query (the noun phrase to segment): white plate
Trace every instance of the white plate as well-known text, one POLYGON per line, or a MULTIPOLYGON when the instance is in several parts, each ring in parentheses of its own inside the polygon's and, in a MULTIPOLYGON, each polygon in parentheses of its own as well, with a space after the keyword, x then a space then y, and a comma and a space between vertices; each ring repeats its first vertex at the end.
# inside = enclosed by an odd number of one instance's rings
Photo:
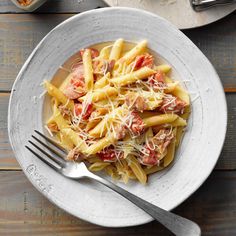
POLYGON ((193 10, 190 4, 190 0, 104 0, 107 4, 111 6, 132 7, 149 11, 154 13, 170 21, 180 29, 186 29, 193 28, 209 24, 218 20, 226 16, 235 10, 236 10, 236 3, 228 5, 214 7, 201 12, 197 12, 193 10))
POLYGON ((191 93, 192 107, 192 112, 189 122, 188 128, 178 152, 173 166, 161 172, 150 176, 147 187, 131 181, 128 185, 118 184, 126 189, 142 198, 167 210, 175 208, 193 193, 207 178, 215 165, 220 153, 224 140, 226 130, 227 116, 225 97, 219 78, 214 69, 207 59, 193 43, 182 33, 170 23, 156 15, 144 11, 127 8, 106 8, 94 10, 77 15, 65 21, 55 28, 43 39, 32 53, 22 68, 14 84, 10 100, 8 122, 10 142, 16 157, 26 175, 35 187, 52 202, 73 215, 90 222, 104 226, 119 227, 143 224, 152 220, 152 218, 129 202, 110 190, 95 183, 85 181, 77 182, 65 178, 33 156, 24 146, 32 133, 34 129, 43 130, 43 109, 44 99, 38 99, 43 90, 40 85, 44 79, 51 79, 57 70, 64 61, 80 49, 96 43, 114 40, 121 37, 129 41, 137 41, 143 39, 148 39, 149 47, 160 55, 173 66, 173 75, 179 78, 191 93))

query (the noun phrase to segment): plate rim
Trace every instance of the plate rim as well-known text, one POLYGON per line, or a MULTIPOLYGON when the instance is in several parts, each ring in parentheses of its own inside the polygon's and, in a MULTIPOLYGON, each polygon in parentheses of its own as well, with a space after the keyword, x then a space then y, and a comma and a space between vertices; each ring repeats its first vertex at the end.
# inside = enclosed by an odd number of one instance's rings
POLYGON ((21 167, 23 172, 34 187, 45 197, 52 203, 61 209, 70 214, 74 216, 87 222, 94 223, 92 224, 108 227, 112 227, 114 228, 132 226, 141 225, 152 221, 152 218, 145 220, 141 223, 135 223, 135 222, 121 225, 119 224, 114 225, 106 224, 100 224, 89 220, 75 214, 66 209, 64 206, 60 206, 54 199, 49 197, 45 192, 40 189, 36 182, 31 179, 28 174, 21 160, 17 155, 14 149, 13 141, 11 135, 11 118, 10 113, 15 88, 23 75, 25 70, 30 63, 34 56, 40 48, 49 35, 66 23, 72 21, 77 18, 83 17, 85 15, 89 15, 97 12, 110 11, 121 11, 119 10, 132 11, 137 12, 141 14, 147 14, 159 18, 159 20, 167 22, 170 26, 180 32, 184 39, 188 41, 197 49, 198 53, 200 53, 202 58, 207 61, 213 72, 215 77, 217 78, 216 82, 218 87, 222 90, 222 106, 222 110, 224 110, 224 123, 222 126, 222 139, 221 144, 218 149, 218 156, 215 160, 214 164, 208 174, 202 178, 199 183, 191 193, 185 195, 185 197, 179 202, 174 205, 170 210, 171 211, 181 204, 199 189, 199 188, 206 180, 212 172, 220 156, 225 140, 227 128, 228 120, 227 104, 225 95, 223 87, 220 79, 215 69, 211 63, 208 59, 194 43, 182 32, 174 25, 162 17, 150 12, 144 10, 126 7, 117 7, 113 8, 105 8, 95 9, 81 13, 79 13, 67 19, 59 24, 46 34, 33 50, 23 65, 18 74, 13 84, 9 101, 8 112, 8 135, 9 139, 14 155, 21 167))

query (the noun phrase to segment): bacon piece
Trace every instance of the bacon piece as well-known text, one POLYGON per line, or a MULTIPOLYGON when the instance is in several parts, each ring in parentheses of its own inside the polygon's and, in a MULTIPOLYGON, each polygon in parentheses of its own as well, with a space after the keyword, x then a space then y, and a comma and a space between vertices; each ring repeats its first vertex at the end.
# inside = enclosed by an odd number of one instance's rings
POLYGON ((115 60, 111 60, 108 65, 107 72, 105 73, 110 72, 111 73, 115 65, 115 60))
MULTIPOLYGON (((86 48, 89 49, 91 52, 91 57, 94 58, 99 56, 99 51, 97 49, 91 48, 86 48)), ((83 55, 85 51, 85 49, 81 49, 80 52, 81 57, 83 57, 83 55)))
POLYGON ((78 65, 71 70, 73 70, 72 74, 72 78, 69 84, 68 84, 63 92, 69 99, 76 99, 84 95, 85 93, 85 85, 83 73, 83 66, 82 64, 78 64, 78 65))
POLYGON ((148 106, 145 100, 146 99, 134 93, 128 93, 126 97, 126 100, 125 101, 127 105, 130 108, 128 109, 132 109, 138 111, 143 112, 143 111, 148 109, 148 106))
POLYGON ((76 90, 76 87, 71 83, 69 83, 66 87, 64 91, 63 92, 66 97, 73 100, 74 99, 76 99, 82 96, 84 94, 76 90))
POLYGON ((59 129, 56 123, 49 123, 47 126, 51 132, 58 132, 59 130, 59 129))
POLYGON ((153 88, 158 90, 166 88, 166 84, 164 78, 164 73, 161 71, 157 71, 156 73, 148 78, 148 81, 149 83, 153 88))
POLYGON ((146 154, 143 154, 141 159, 138 160, 141 162, 141 164, 146 165, 152 165, 150 166, 157 165, 159 163, 158 156, 156 152, 151 143, 144 145, 143 149, 142 151, 146 154))
POLYGON ((138 136, 142 134, 144 130, 145 126, 145 125, 142 119, 138 114, 138 113, 133 111, 131 114, 130 120, 128 120, 126 125, 128 129, 129 129, 134 136, 138 136))
POLYGON ((161 129, 154 137, 145 144, 142 150, 142 155, 140 159, 138 160, 144 165, 158 165, 160 160, 163 156, 166 151, 167 148, 171 142, 174 137, 173 133, 168 129, 161 129))
POLYGON ((184 108, 185 108, 187 104, 183 101, 177 97, 174 96, 170 94, 169 94, 165 96, 159 110, 164 113, 172 113, 183 114, 184 112, 184 108))
POLYGON ((124 138, 126 134, 126 129, 124 125, 117 125, 114 127, 115 135, 116 139, 119 140, 124 138))
POLYGON ((135 60, 135 64, 134 69, 136 70, 146 66, 151 68, 152 67, 154 63, 154 59, 152 55, 148 54, 145 54, 137 56, 135 60))
POLYGON ((73 161, 81 161, 85 159, 85 157, 82 153, 78 151, 79 150, 75 148, 71 150, 70 150, 68 154, 67 155, 66 160, 73 161))
MULTIPOLYGON (((83 119, 85 120, 89 118, 93 110, 93 106, 90 102, 86 107, 87 108, 83 111, 82 118, 83 119)), ((81 103, 76 103, 74 106, 74 112, 76 116, 77 116, 81 115, 83 106, 81 103)))
POLYGON ((115 150, 111 145, 110 147, 108 147, 104 149, 97 154, 101 160, 103 160, 105 162, 114 162, 118 160, 118 159, 122 159, 123 157, 123 152, 115 150))

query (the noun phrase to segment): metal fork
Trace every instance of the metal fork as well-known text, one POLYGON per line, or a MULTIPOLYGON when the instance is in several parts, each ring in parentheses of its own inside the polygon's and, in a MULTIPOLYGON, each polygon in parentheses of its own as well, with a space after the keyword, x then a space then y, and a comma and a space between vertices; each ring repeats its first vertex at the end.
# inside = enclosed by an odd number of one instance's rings
POLYGON ((86 166, 83 162, 79 163, 65 161, 66 151, 59 145, 53 140, 49 138, 40 132, 36 130, 35 131, 36 134, 31 137, 36 141, 34 142, 29 139, 29 143, 34 147, 32 148, 26 145, 25 147, 36 156, 45 163, 61 174, 68 178, 76 180, 83 178, 88 178, 96 181, 104 185, 113 190, 132 202, 151 216, 167 228, 176 235, 181 236, 197 236, 201 235, 201 230, 199 226, 195 223, 187 219, 170 212, 162 209, 144 200, 121 188, 111 182, 96 175, 92 173, 88 170, 86 166))
POLYGON ((192 6, 195 11, 201 11, 206 10, 212 7, 220 5, 225 5, 229 4, 236 3, 236 0, 190 0, 190 2, 192 6))

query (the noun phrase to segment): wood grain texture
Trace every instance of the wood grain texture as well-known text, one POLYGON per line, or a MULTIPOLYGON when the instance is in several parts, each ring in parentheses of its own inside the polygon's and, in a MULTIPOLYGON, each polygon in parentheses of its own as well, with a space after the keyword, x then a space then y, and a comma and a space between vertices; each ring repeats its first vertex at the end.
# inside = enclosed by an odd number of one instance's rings
POLYGON ((7 126, 7 119, 8 107, 9 97, 9 93, 0 93, 0 169, 20 169, 20 168, 17 162, 11 149, 8 137, 7 126))
MULTIPOLYGON (((83 221, 71 216, 52 204, 39 193, 30 183, 21 171, 0 171, 0 235, 22 236, 29 235, 76 235, 92 235, 96 236, 111 235, 124 235, 128 236, 139 235, 164 235, 162 236, 172 235, 157 222, 153 222, 142 226, 125 228, 116 228, 116 229, 100 227, 83 221)), ((235 200, 236 196, 236 191, 235 187, 236 179, 236 172, 215 171, 199 190, 183 204, 177 208, 174 212, 197 222, 201 227, 204 235, 210 235, 219 236, 223 235, 232 236, 236 234, 236 227, 235 223, 236 219, 236 204, 235 200), (218 193, 220 188, 221 194, 218 193)))
MULTIPOLYGON (((236 11, 223 19, 207 26, 196 29, 186 30, 184 32, 199 48, 207 57, 211 62, 215 68, 219 75, 223 84, 225 89, 232 92, 235 92, 236 84, 236 30, 235 24, 236 20, 236 11)), ((195 66, 201 66, 199 61, 199 65, 195 66)))
MULTIPOLYGON (((236 136, 236 93, 230 93, 226 95, 228 107, 228 128, 227 132, 226 139, 220 158, 216 167, 216 169, 221 170, 236 170, 236 157, 235 159, 236 152, 236 148, 235 144, 236 136)), ((8 104, 10 93, 0 93, 0 170, 14 169, 18 170, 20 168, 15 158, 10 145, 7 132, 7 114, 8 104)))
MULTIPOLYGON (((48 1, 35 12, 46 13, 76 13, 91 9, 95 9, 95 8, 107 6, 102 0, 50 0, 48 1)), ((9 0, 1 0, 0 3, 0 13, 27 13, 22 10, 18 8, 9 0)))
MULTIPOLYGON (((1 14, 0 19, 0 91, 10 91, 13 83, 21 67, 36 45, 52 28, 72 15, 73 14, 54 14, 50 15, 46 14, 42 15, 34 14, 1 14)), ((190 37, 209 59, 219 74, 225 89, 231 92, 236 90, 236 47, 236 29, 235 25, 236 17, 236 13, 234 13, 220 21, 211 25, 198 29, 184 31, 185 34, 190 37)), ((195 66, 200 66, 200 62, 195 66)))

